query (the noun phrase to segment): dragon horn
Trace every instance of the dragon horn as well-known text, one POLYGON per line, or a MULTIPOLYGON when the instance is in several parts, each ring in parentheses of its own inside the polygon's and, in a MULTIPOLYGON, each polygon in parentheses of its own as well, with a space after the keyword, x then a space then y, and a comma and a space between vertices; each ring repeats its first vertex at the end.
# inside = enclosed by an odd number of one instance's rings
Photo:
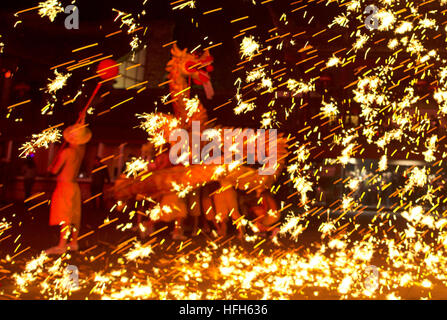
POLYGON ((176 44, 175 43, 171 49, 171 54, 176 57, 180 56, 181 55, 181 51, 180 50, 176 44))
POLYGON ((210 56, 209 50, 208 49, 206 50, 202 53, 201 58, 204 58, 210 56))

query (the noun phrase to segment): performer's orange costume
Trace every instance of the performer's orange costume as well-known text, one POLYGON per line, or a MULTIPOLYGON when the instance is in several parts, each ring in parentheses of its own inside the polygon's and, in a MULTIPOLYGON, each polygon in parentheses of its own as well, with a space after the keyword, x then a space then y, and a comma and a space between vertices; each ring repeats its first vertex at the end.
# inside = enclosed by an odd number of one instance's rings
POLYGON ((60 152, 51 166, 50 165, 49 171, 54 174, 58 174, 57 179, 57 186, 52 196, 50 212, 50 225, 54 226, 59 225, 62 227, 60 241, 58 246, 46 250, 48 254, 59 254, 69 250, 78 250, 77 239, 77 235, 80 227, 81 217, 81 194, 77 179, 79 171, 85 152, 85 145, 91 138, 91 132, 84 124, 77 124, 67 128, 64 132, 64 138, 70 145, 60 152), (67 246, 68 238, 71 235, 72 240, 67 246))
POLYGON ((51 171, 54 175, 60 171, 57 178, 57 185, 52 197, 50 213, 50 226, 59 225, 63 223, 74 225, 76 227, 80 227, 81 207, 81 195, 79 186, 76 180, 78 173, 85 151, 85 145, 73 145, 63 150, 58 157, 56 163, 52 166, 51 171))

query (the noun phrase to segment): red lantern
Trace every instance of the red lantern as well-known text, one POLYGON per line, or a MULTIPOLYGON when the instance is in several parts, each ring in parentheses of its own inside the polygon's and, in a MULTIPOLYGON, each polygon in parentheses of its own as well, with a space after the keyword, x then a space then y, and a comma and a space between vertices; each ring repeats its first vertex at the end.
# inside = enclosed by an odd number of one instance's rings
POLYGON ((115 77, 119 74, 119 70, 118 63, 115 61, 111 59, 104 59, 106 60, 102 60, 98 65, 97 70, 96 72, 101 75, 99 76, 104 80, 106 80, 111 79, 115 77))

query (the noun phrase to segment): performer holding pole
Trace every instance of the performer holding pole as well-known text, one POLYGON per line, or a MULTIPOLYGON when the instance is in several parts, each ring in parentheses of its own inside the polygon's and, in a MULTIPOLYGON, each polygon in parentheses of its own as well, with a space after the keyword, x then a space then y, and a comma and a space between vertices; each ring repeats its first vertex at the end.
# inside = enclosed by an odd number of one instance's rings
POLYGON ((81 215, 81 194, 77 179, 85 152, 85 145, 92 138, 92 133, 85 123, 85 119, 88 108, 99 91, 103 82, 114 79, 119 74, 118 64, 113 60, 107 59, 100 62, 96 71, 103 81, 98 82, 91 96, 79 115, 77 122, 64 130, 63 135, 65 141, 49 170, 52 174, 58 174, 57 181, 57 185, 52 197, 50 212, 50 225, 57 225, 61 226, 59 245, 46 250, 46 254, 62 254, 68 250, 77 251, 78 247, 77 239, 80 227, 81 215), (68 143, 68 147, 64 146, 68 143))
POLYGON ((79 231, 81 218, 81 194, 77 179, 79 171, 85 152, 85 145, 91 138, 92 134, 85 124, 78 123, 64 130, 63 136, 68 146, 61 151, 49 169, 52 174, 58 174, 57 181, 57 185, 51 200, 50 217, 50 225, 54 226, 57 225, 61 226, 59 245, 46 250, 46 254, 62 254, 68 250, 77 251, 78 247, 77 239, 79 231))

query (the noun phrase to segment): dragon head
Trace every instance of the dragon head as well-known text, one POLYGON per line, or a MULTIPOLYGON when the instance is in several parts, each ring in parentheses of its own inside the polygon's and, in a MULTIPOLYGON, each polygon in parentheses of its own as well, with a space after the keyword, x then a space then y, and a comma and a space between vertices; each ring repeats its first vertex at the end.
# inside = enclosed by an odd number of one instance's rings
POLYGON ((181 50, 174 44, 171 50, 172 58, 168 63, 166 69, 169 73, 169 78, 174 80, 180 77, 184 79, 192 79, 195 84, 203 86, 208 99, 211 99, 214 93, 211 85, 209 73, 214 70, 212 65, 213 59, 208 50, 206 50, 200 55, 189 53, 186 48, 181 50))

